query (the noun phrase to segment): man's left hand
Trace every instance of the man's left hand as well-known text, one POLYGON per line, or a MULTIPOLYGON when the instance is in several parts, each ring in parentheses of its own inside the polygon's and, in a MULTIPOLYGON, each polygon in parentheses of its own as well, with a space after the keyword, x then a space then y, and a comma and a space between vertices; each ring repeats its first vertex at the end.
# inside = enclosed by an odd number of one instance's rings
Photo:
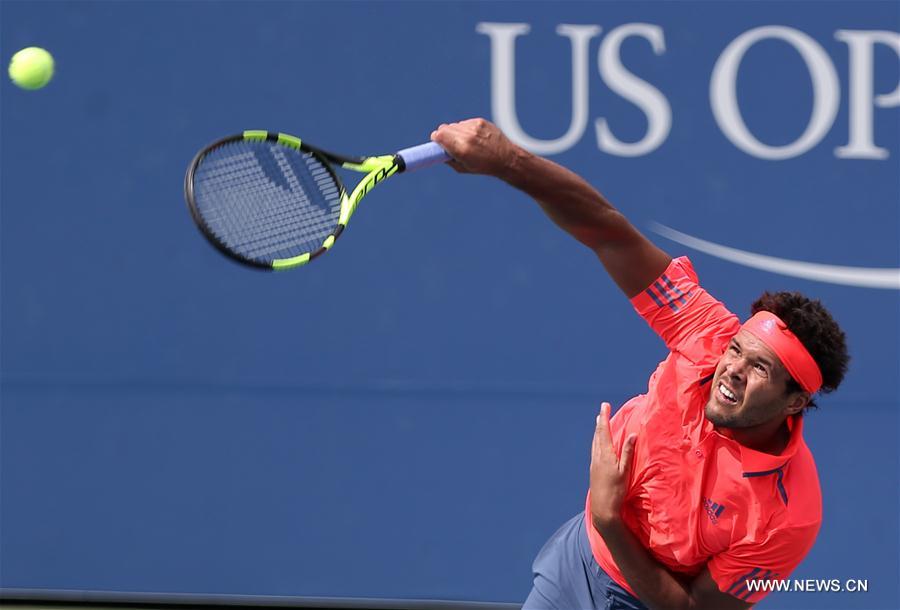
POLYGON ((637 434, 630 434, 625 441, 620 458, 613 444, 609 427, 610 403, 602 403, 600 414, 597 418, 593 440, 590 470, 590 508, 594 525, 602 535, 604 528, 619 521, 621 507, 628 487, 632 457, 637 434))

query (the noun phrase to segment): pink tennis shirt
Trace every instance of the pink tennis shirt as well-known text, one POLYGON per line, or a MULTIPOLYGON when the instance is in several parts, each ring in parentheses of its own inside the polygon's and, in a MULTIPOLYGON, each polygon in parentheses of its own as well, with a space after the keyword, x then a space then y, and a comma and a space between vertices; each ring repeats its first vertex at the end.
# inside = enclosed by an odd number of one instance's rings
MULTIPOLYGON (((671 352, 650 377, 647 392, 628 401, 611 419, 613 442, 619 452, 629 433, 637 433, 631 479, 622 510, 624 522, 658 561, 675 573, 695 577, 707 566, 720 591, 756 604, 767 592, 748 590, 747 580, 786 579, 813 546, 822 520, 821 492, 814 460, 802 437, 803 419, 797 415, 789 419, 790 441, 780 456, 754 451, 717 432, 704 414, 716 365, 741 324, 736 316, 701 288, 690 261, 685 257, 674 259, 661 277, 631 301, 635 309, 664 341, 671 352)), ((605 544, 591 523, 589 496, 584 518, 593 554, 599 565, 619 584, 632 592, 605 544)))

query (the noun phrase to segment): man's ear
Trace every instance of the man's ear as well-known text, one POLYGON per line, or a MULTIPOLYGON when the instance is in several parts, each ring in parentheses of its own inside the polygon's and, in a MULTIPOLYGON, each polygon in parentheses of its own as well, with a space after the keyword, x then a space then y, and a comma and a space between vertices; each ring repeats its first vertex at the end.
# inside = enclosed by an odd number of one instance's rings
POLYGON ((789 403, 785 411, 787 415, 793 415, 800 412, 810 403, 811 395, 805 391, 800 391, 791 394, 789 403))

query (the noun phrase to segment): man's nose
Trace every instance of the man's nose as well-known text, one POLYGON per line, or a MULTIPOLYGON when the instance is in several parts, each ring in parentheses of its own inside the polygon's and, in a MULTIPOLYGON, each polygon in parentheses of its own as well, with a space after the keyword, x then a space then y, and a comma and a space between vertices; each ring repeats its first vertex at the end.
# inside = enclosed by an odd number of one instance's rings
POLYGON ((733 377, 741 378, 745 375, 746 361, 744 358, 737 358, 728 363, 725 371, 728 376, 733 377))

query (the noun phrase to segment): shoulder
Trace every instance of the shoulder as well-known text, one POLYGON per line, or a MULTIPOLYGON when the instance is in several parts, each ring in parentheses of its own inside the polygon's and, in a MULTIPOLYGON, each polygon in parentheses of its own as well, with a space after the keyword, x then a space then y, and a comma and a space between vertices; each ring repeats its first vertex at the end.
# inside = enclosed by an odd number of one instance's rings
POLYGON ((817 532, 822 520, 822 496, 820 483, 816 466, 812 453, 804 443, 785 467, 784 484, 787 489, 791 500, 785 508, 786 512, 785 524, 789 527, 794 526, 802 528, 813 527, 817 532))
POLYGON ((701 286, 691 261, 686 257, 680 257, 672 260, 664 273, 642 292, 631 299, 631 303, 637 312, 665 342, 670 351, 677 352, 693 363, 703 366, 718 360, 728 342, 740 330, 740 320, 724 304, 712 296, 701 286))
POLYGON ((761 545, 772 544, 779 546, 783 544, 796 545, 798 550, 810 547, 820 528, 822 521, 822 493, 815 465, 810 450, 803 444, 785 465, 771 472, 770 476, 748 478, 749 487, 746 491, 752 498, 752 502, 756 507, 756 521, 746 523, 745 541, 761 545))

